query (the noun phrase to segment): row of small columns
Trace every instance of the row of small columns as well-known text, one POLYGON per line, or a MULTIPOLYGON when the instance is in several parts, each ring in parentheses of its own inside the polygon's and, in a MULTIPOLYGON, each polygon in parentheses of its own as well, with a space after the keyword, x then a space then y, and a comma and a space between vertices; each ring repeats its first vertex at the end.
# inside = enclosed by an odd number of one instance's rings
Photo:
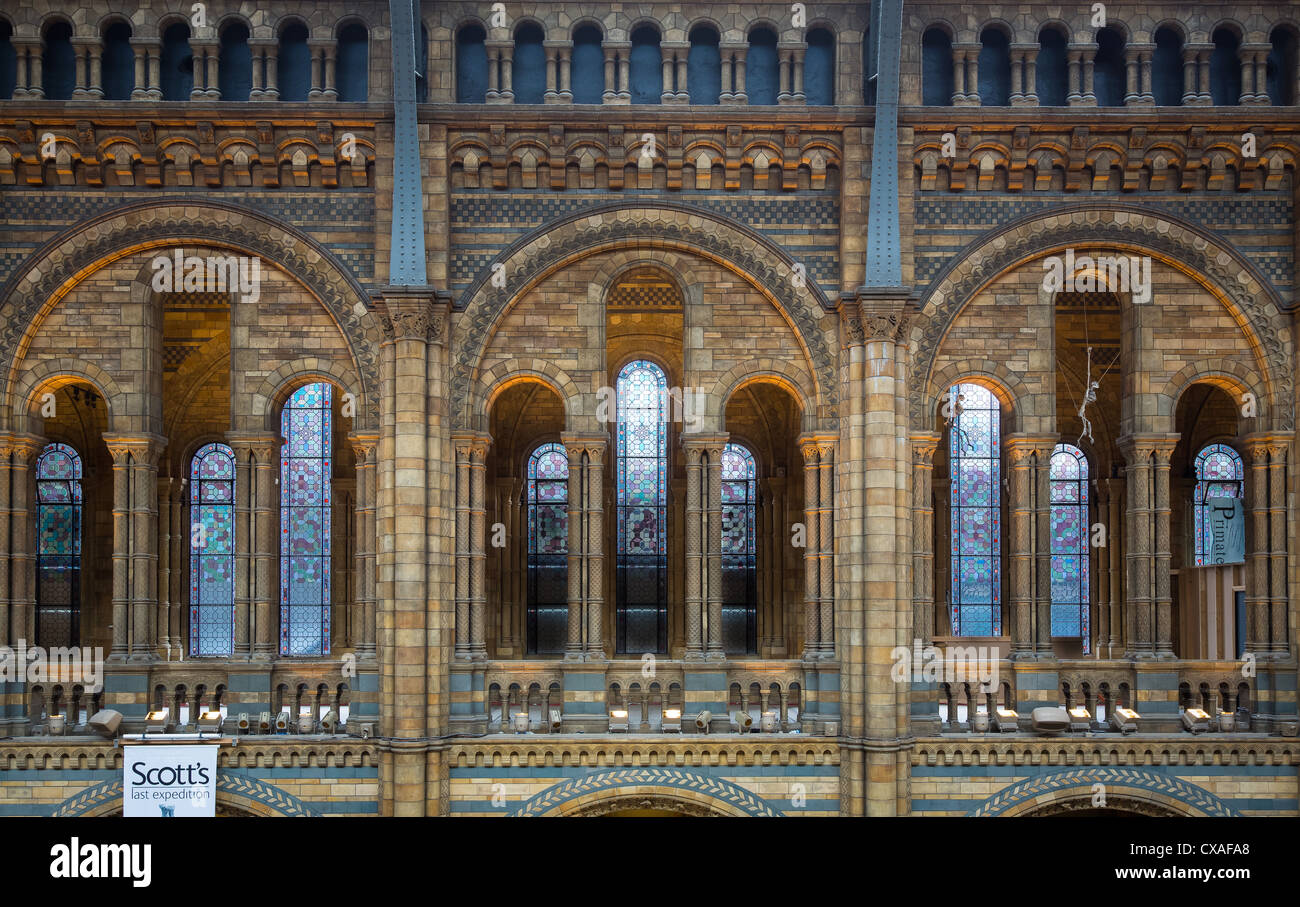
MULTIPOLYGON (((1172 556, 1170 486, 1170 459, 1179 440, 1179 435, 1129 435, 1119 441, 1127 461, 1122 478, 1098 479, 1098 516, 1106 520, 1107 543, 1097 567, 1097 643, 1105 657, 1172 659, 1174 635, 1171 580, 1172 556), (1125 580, 1121 578, 1120 549, 1122 545, 1125 580)), ((1051 656, 1050 458, 1057 439, 1049 436, 1011 436, 1005 441, 1008 469, 1009 580, 1013 658, 1051 656)), ((1247 481, 1247 504, 1252 524, 1252 548, 1248 557, 1247 650, 1258 655, 1287 656, 1286 471, 1290 439, 1280 434, 1246 438, 1251 466, 1247 481)), ((934 556, 933 455, 941 439, 937 433, 913 434, 913 617, 918 637, 926 641, 934 636, 934 556)))
MULTIPOLYGON (((131 97, 133 101, 162 101, 161 72, 162 43, 159 39, 131 38, 134 53, 134 87, 131 97)), ((103 44, 92 39, 73 39, 76 56, 76 86, 72 95, 72 100, 103 99, 101 56, 103 44)), ((191 41, 194 83, 190 95, 190 101, 221 99, 219 69, 220 44, 213 42, 191 41)), ((279 98, 277 83, 278 41, 249 41, 252 58, 252 84, 249 100, 275 100, 279 98)), ((39 42, 14 42, 17 59, 17 81, 13 93, 13 99, 39 99, 44 97, 42 67, 43 48, 39 42)), ((337 98, 335 79, 336 45, 332 42, 307 42, 311 53, 311 87, 308 94, 308 101, 333 100, 337 98)))
MULTIPOLYGON (((158 465, 166 440, 151 434, 115 434, 102 436, 113 462, 112 661, 148 661, 184 657, 188 644, 185 633, 186 582, 189 547, 187 479, 158 476, 158 465)), ((267 658, 276 656, 279 621, 276 609, 279 596, 277 515, 278 437, 273 434, 229 433, 226 438, 236 457, 234 658, 267 658)), ((25 435, 0 438, 0 589, 9 593, 0 597, 0 646, 23 639, 35 643, 35 549, 32 463, 47 441, 25 435)), ((348 436, 357 456, 356 551, 356 591, 336 642, 354 649, 360 658, 373 658, 375 650, 374 487, 375 434, 358 432, 348 436)))
MULTIPOLYGON (((604 90, 601 103, 609 105, 630 104, 630 52, 633 46, 628 42, 607 42, 602 45, 604 52, 604 90)), ((662 85, 661 104, 690 104, 688 85, 688 56, 691 45, 681 42, 665 42, 660 45, 662 57, 662 85)), ((513 42, 487 42, 488 66, 488 84, 485 101, 490 104, 509 104, 514 102, 513 77, 513 42)), ((549 42, 544 43, 547 59, 547 85, 543 97, 544 103, 561 104, 572 103, 571 64, 573 46, 571 42, 549 42)), ((779 85, 778 104, 801 104, 805 102, 804 69, 805 45, 778 46, 779 85)), ((744 104, 749 100, 744 88, 747 44, 721 45, 722 62, 720 104, 744 104)))
MULTIPOLYGON (((1096 45, 1070 45, 1068 49, 1068 87, 1067 102, 1069 106, 1097 106, 1094 87, 1096 45)), ((1183 105, 1206 106, 1213 103, 1210 88, 1210 59, 1215 47, 1211 45, 1188 45, 1183 48, 1184 86, 1183 105)), ((1125 105, 1130 106, 1154 106, 1152 59, 1155 45, 1127 45, 1125 105)), ((1269 105, 1266 82, 1267 59, 1271 50, 1270 45, 1243 45, 1239 51, 1242 89, 1238 103, 1242 105, 1269 105)), ((1009 99, 1011 106, 1037 106, 1036 72, 1039 44, 1011 46, 1011 88, 1009 99)), ((953 52, 954 91, 951 99, 954 106, 979 106, 978 63, 981 45, 954 45, 953 52)))

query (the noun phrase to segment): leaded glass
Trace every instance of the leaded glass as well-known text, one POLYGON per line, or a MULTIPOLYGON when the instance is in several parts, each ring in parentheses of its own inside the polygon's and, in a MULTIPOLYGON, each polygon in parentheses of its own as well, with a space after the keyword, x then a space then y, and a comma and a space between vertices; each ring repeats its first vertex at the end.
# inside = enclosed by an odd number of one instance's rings
POLYGON ((1088 464, 1083 452, 1073 445, 1061 443, 1054 448, 1049 467, 1050 498, 1051 612, 1051 636, 1056 637, 1074 637, 1083 639, 1083 654, 1090 654, 1090 614, 1088 536, 1088 464))
POLYGON ((756 517, 757 505, 755 460, 749 450, 739 444, 729 443, 723 450, 721 464, 722 542, 722 633, 724 650, 729 654, 757 654, 756 613, 756 517))
POLYGON ((1205 566, 1212 563, 1210 552, 1211 541, 1206 530, 1207 509, 1211 498, 1240 498, 1244 496, 1244 464, 1239 454, 1229 446, 1222 444, 1211 444, 1202 449, 1194 463, 1196 482, 1194 497, 1195 566, 1205 566))
POLYGON ((529 654, 563 654, 567 641, 568 595, 568 457, 563 445, 547 443, 538 447, 529 459, 527 472, 528 568, 528 597, 527 626, 529 654))
POLYGON ((212 443, 199 448, 192 459, 190 474, 191 554, 189 651, 192 657, 231 655, 233 651, 234 594, 234 552, 233 519, 235 477, 235 460, 233 451, 226 444, 212 443))
POLYGON ((43 449, 36 462, 37 522, 36 616, 36 643, 46 647, 67 647, 79 644, 80 581, 82 526, 82 461, 76 451, 64 443, 51 443, 43 449))
POLYGON ((315 656, 330 654, 330 528, 332 429, 332 386, 325 382, 302 386, 290 396, 281 413, 281 432, 285 440, 281 461, 281 594, 280 655, 315 656))
POLYGON ((1000 485, 1000 411, 998 401, 988 389, 976 384, 958 384, 949 392, 957 405, 949 436, 952 582, 950 610, 952 633, 956 636, 996 636, 1001 634, 1000 485))
POLYGON ((637 359, 622 367, 617 378, 616 480, 617 530, 617 652, 666 652, 667 535, 666 526, 667 474, 667 381, 664 372, 652 362, 637 359))

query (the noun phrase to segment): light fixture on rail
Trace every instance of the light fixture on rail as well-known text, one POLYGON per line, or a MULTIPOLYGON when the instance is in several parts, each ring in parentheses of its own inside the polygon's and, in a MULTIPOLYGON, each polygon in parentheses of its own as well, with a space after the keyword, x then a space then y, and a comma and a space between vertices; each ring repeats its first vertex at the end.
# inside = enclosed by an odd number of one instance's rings
POLYGON ((992 725, 995 730, 999 732, 1013 732, 1017 730, 1019 717, 1018 713, 1013 709, 1000 707, 996 708, 991 718, 992 725))
POLYGON ((271 734, 273 726, 270 711, 264 711, 260 713, 257 726, 258 733, 263 734, 271 734))
POLYGON ((300 734, 312 734, 314 726, 314 720, 311 706, 308 705, 300 707, 297 725, 297 732, 300 734))
POLYGON ((738 733, 745 733, 749 731, 753 724, 753 717, 746 712, 737 710, 732 712, 731 719, 731 731, 738 733))
POLYGON ((1059 707, 1040 707, 1034 709, 1031 714, 1031 720, 1034 730, 1042 734, 1050 735, 1059 733, 1068 729, 1070 725, 1070 716, 1066 709, 1059 707))
POLYGON ((152 710, 147 713, 145 720, 145 734, 154 733, 165 733, 167 729, 169 714, 169 708, 161 708, 163 709, 152 710))
POLYGON ((520 734, 527 733, 529 729, 529 716, 527 712, 522 711, 513 714, 512 719, 512 728, 515 732, 520 734))
POLYGON ((769 710, 762 713, 760 721, 760 728, 763 733, 775 733, 778 729, 778 713, 774 710, 769 710))
POLYGON ((326 734, 332 734, 336 733, 339 722, 338 713, 331 707, 320 720, 319 725, 320 732, 326 734))
POLYGON ((236 725, 237 730, 241 733, 249 733, 251 729, 251 719, 249 713, 241 713, 237 716, 236 725))
POLYGON ((682 713, 680 708, 664 708, 661 723, 661 732, 667 733, 671 732, 676 733, 681 733, 681 719, 682 713))
POLYGON ((1086 731, 1090 730, 1092 719, 1092 715, 1085 706, 1076 706, 1068 710, 1070 718, 1069 730, 1073 732, 1086 731))
POLYGON ((1135 710, 1120 705, 1112 711, 1110 718, 1111 727, 1122 734, 1137 732, 1140 716, 1135 710))
POLYGON ((274 729, 276 734, 285 734, 289 732, 290 720, 290 712, 286 709, 274 715, 274 729))
POLYGON ((94 714, 89 720, 89 727, 99 735, 111 739, 116 736, 123 716, 120 712, 110 709, 102 709, 94 714))
POLYGON ((1189 708, 1183 710, 1182 719, 1185 729, 1194 734, 1200 732, 1208 732, 1210 724, 1210 717, 1208 713, 1199 708, 1189 708))
POLYGON ((617 707, 612 709, 609 714, 609 724, 608 729, 610 733, 625 732, 629 731, 629 713, 627 707, 617 707))
POLYGON ((561 710, 557 709, 549 709, 550 733, 561 733, 563 729, 561 710))
POLYGON ((709 731, 709 726, 713 716, 711 711, 707 710, 703 710, 697 714, 695 721, 696 728, 701 732, 707 734, 709 731))
POLYGON ((205 732, 210 732, 215 733, 219 732, 223 718, 222 713, 218 710, 201 710, 198 715, 197 722, 197 729, 200 736, 205 732))

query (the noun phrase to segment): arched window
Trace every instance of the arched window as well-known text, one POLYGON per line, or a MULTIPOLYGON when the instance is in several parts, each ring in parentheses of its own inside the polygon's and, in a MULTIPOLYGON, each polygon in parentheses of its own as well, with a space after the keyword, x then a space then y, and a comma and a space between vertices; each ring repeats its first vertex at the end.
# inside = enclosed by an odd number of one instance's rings
POLYGON ((7 21, 0 18, 0 100, 7 100, 12 98, 17 82, 17 53, 12 43, 13 26, 7 21))
POLYGON ((314 382, 298 389, 289 398, 281 413, 281 435, 286 439, 281 458, 281 598, 280 655, 324 655, 330 653, 330 522, 332 443, 332 385, 314 382))
POLYGON ((1055 446, 1049 465, 1051 544, 1051 636, 1082 638, 1084 655, 1090 653, 1090 632, 1088 484, 1089 474, 1088 463, 1082 451, 1073 445, 1061 443, 1055 446))
POLYGON ((1219 28, 1214 31, 1212 38, 1215 47, 1210 57, 1210 75, 1212 100, 1215 105, 1224 106, 1234 106, 1239 104, 1242 89, 1241 68, 1238 51, 1240 42, 1239 37, 1230 28, 1219 28))
POLYGON ((721 72, 721 56, 718 32, 710 26, 700 25, 691 30, 689 38, 691 46, 688 55, 688 91, 692 105, 715 105, 719 103, 722 89, 721 72))
POLYGON ((1039 37, 1040 44, 1036 62, 1035 90, 1040 106, 1066 106, 1068 102, 1068 70, 1067 41, 1063 32, 1059 28, 1049 27, 1043 29, 1039 37))
POLYGON ((617 518, 617 651, 621 653, 667 652, 667 534, 666 515, 667 493, 667 378, 660 367, 649 361, 635 360, 622 367, 617 378, 616 494, 617 518))
POLYGON ((222 101, 245 102, 249 100, 252 83, 252 60, 248 28, 241 22, 233 22, 222 31, 219 55, 219 88, 222 101))
POLYGON ((997 398, 985 387, 974 384, 958 384, 951 389, 955 415, 949 433, 950 508, 951 512, 951 627, 953 636, 997 636, 1001 634, 1000 447, 1000 410, 997 398))
POLYGON ((658 104, 662 102, 663 86, 663 67, 659 33, 653 26, 643 25, 634 30, 631 37, 631 48, 629 54, 629 78, 631 93, 631 104, 658 104))
POLYGON ((981 34, 981 49, 978 57, 977 66, 978 89, 982 106, 1009 106, 1011 71, 1009 38, 1000 28, 988 27, 981 34))
POLYGON ((76 85, 77 57, 71 42, 72 32, 71 28, 66 22, 56 22, 48 27, 45 32, 42 59, 42 86, 46 100, 67 100, 71 98, 76 85))
POLYGON ((174 101, 190 101, 193 84, 193 57, 189 42, 190 34, 189 26, 184 23, 175 23, 167 28, 164 33, 160 61, 160 77, 163 100, 174 101))
POLYGON ((189 654, 194 657, 231 655, 233 651, 234 604, 234 521, 235 461, 233 450, 225 444, 212 443, 201 447, 194 455, 190 468, 191 552, 189 654))
POLYGON ((311 84, 311 51, 308 45, 308 32, 306 26, 298 22, 290 22, 281 31, 277 56, 277 85, 280 101, 291 102, 302 102, 307 100, 311 84))
MULTIPOLYGON (((1291 106, 1296 104, 1297 56, 1297 34, 1289 28, 1278 27, 1273 30, 1270 37, 1272 48, 1267 59, 1266 68, 1266 83, 1268 96, 1273 106, 1291 106)), ((4 78, 3 73, 0 73, 0 83, 4 78)), ((4 96, 0 87, 0 97, 4 96)))
POLYGON ((36 642, 45 647, 79 645, 80 584, 82 529, 82 460, 75 450, 66 444, 52 442, 43 449, 36 462, 37 521, 36 618, 36 642))
POLYGON ((951 106, 954 91, 952 47, 951 38, 942 28, 932 27, 925 31, 922 38, 922 101, 924 106, 951 106))
POLYGON ((485 103, 488 84, 488 61, 485 44, 486 34, 481 25, 470 23, 460 28, 456 36, 456 99, 458 103, 485 103))
POLYGON ((1195 546, 1194 559, 1195 566, 1207 566, 1214 563, 1211 548, 1211 535, 1208 531, 1209 509, 1212 505, 1211 500, 1217 498, 1244 498, 1244 464, 1239 454, 1229 446, 1222 444, 1211 444, 1202 449, 1195 459, 1194 464, 1196 482, 1193 501, 1195 546))
POLYGON ((807 46, 804 62, 804 87, 807 104, 817 106, 834 106, 835 84, 835 47, 833 34, 826 28, 814 28, 807 33, 807 46))
POLYGON ((591 24, 585 24, 574 30, 572 61, 570 81, 574 104, 601 104, 606 86, 604 75, 604 53, 602 45, 602 34, 599 28, 591 24))
POLYGON ((511 80, 515 104, 543 104, 547 82, 547 63, 543 31, 536 23, 525 22, 515 30, 511 80))
POLYGON ((1152 57, 1152 91, 1157 106, 1181 106, 1183 102, 1184 85, 1183 74, 1183 39, 1173 28, 1163 27, 1157 30, 1154 36, 1155 46, 1152 57))
POLYGON ((130 43, 132 31, 127 22, 117 21, 108 26, 104 31, 100 82, 105 100, 129 100, 134 88, 134 51, 130 43))
POLYGON ((757 27, 750 32, 748 49, 745 64, 745 90, 750 105, 774 105, 778 103, 779 82, 777 40, 777 36, 771 29, 764 27, 757 27))
POLYGON ((1124 106, 1127 88, 1124 38, 1116 29, 1107 27, 1099 30, 1096 35, 1097 51, 1094 62, 1094 92, 1098 106, 1124 106))
POLYGON ((568 605, 568 456, 564 447, 556 443, 547 443, 538 447, 529 459, 527 470, 527 524, 528 528, 527 573, 528 590, 527 637, 529 654, 551 655, 564 653, 567 641, 568 605))
POLYGON ((757 654, 756 533, 757 502, 755 461, 751 452, 741 445, 729 442, 724 449, 721 462, 722 546, 721 553, 722 575, 722 642, 727 654, 757 654))
POLYGON ((337 34, 336 81, 339 102, 364 102, 368 100, 368 33, 364 25, 355 22, 344 26, 337 34))

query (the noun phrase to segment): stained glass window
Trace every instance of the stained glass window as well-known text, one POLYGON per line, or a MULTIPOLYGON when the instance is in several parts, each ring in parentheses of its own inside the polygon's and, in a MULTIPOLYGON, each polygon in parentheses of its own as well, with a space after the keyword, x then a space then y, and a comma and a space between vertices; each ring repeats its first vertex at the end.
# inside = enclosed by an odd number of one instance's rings
POLYGON ((724 650, 729 654, 757 654, 756 559, 756 518, 757 504, 755 460, 752 454, 743 445, 728 443, 723 451, 721 467, 722 529, 722 633, 724 650))
POLYGON ((285 404, 281 417, 281 432, 285 440, 281 461, 281 597, 280 654, 300 656, 326 655, 330 651, 330 533, 332 426, 332 385, 315 382, 297 389, 285 404))
POLYGON ((953 422, 949 430, 951 526, 951 629, 954 636, 996 636, 1001 634, 1000 490, 1000 411, 997 399, 987 388, 974 384, 958 384, 949 391, 955 404, 953 422))
POLYGON ((563 445, 547 443, 538 447, 529 459, 527 468, 528 584, 527 636, 529 654, 563 654, 567 641, 568 611, 568 457, 563 445))
POLYGON ((66 444, 52 442, 43 449, 36 462, 37 514, 37 571, 36 642, 46 647, 79 645, 80 580, 82 528, 82 460, 75 450, 66 444))
POLYGON ((1054 448, 1049 467, 1051 522, 1051 636, 1083 638, 1083 654, 1090 654, 1090 629, 1088 533, 1088 464, 1083 452, 1073 445, 1061 443, 1054 448))
POLYGON ((234 452, 225 444, 213 443, 201 447, 192 458, 190 476, 191 562, 189 648, 191 656, 227 656, 233 653, 234 589, 234 547, 233 524, 235 473, 234 452))
POLYGON ((666 515, 667 485, 667 381, 663 370, 650 361, 638 360, 627 363, 619 372, 616 385, 617 411, 616 465, 617 549, 617 652, 667 652, 667 538, 666 515))
POLYGON ((1244 464, 1239 454, 1229 446, 1222 444, 1211 444, 1202 449, 1194 462, 1196 482, 1194 497, 1195 566, 1205 566, 1213 563, 1210 550, 1211 540, 1207 531, 1208 508, 1211 498, 1240 498, 1244 496, 1244 464))

